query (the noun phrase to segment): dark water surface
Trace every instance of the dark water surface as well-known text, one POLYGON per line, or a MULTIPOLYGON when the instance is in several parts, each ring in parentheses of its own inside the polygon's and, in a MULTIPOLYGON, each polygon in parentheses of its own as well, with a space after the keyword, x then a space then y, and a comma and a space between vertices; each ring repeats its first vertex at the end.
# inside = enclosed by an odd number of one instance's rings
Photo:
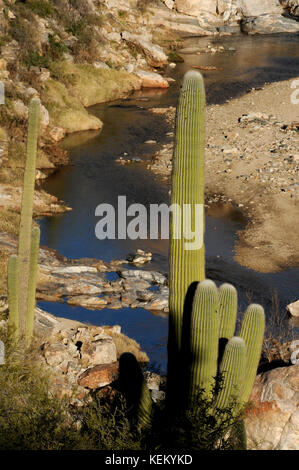
MULTIPOLYGON (((67 137, 62 145, 69 151, 71 164, 50 176, 44 185, 46 190, 62 199, 74 210, 58 217, 45 218, 41 220, 41 243, 57 250, 69 258, 92 257, 108 261, 124 257, 138 248, 151 251, 154 259, 145 268, 168 272, 168 242, 164 240, 98 240, 95 236, 95 207, 101 203, 108 203, 116 207, 119 194, 127 197, 127 206, 133 203, 143 204, 147 207, 151 204, 168 202, 169 187, 146 169, 146 163, 157 148, 172 138, 165 135, 169 130, 161 117, 151 114, 147 109, 156 106, 176 105, 177 97, 183 74, 193 65, 215 65, 225 70, 204 72, 208 103, 221 103, 232 97, 238 96, 253 87, 259 87, 268 82, 299 76, 299 56, 298 37, 290 36, 253 37, 240 36, 233 38, 224 38, 212 42, 237 49, 220 54, 184 55, 185 63, 178 65, 176 69, 168 69, 167 74, 176 80, 168 90, 144 90, 136 93, 128 99, 91 107, 89 111, 102 119, 104 124, 102 132, 84 132, 67 137), (125 153, 130 157, 141 157, 141 162, 122 167, 114 161, 125 153), (157 145, 145 145, 145 140, 157 140, 157 145)), ((206 233, 207 276, 217 281, 233 282, 238 289, 241 307, 246 307, 248 292, 253 300, 261 302, 268 308, 273 291, 277 291, 282 307, 298 298, 299 284, 299 269, 291 269, 275 274, 262 274, 243 268, 233 260, 236 232, 244 227, 245 221, 233 210, 230 216, 219 211, 207 216, 206 233)), ((150 355, 152 363, 160 364, 165 370, 166 358, 167 319, 159 317, 141 309, 132 309, 91 311, 78 307, 71 307, 66 304, 42 303, 42 307, 57 315, 97 324, 120 324, 124 332, 135 338, 150 355)), ((212 41, 205 38, 187 39, 184 47, 196 46, 203 48, 212 41)))

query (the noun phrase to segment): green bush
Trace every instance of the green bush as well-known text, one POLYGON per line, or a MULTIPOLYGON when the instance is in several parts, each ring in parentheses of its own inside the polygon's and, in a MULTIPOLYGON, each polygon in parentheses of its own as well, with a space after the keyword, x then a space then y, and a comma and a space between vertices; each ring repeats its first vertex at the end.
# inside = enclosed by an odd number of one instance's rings
POLYGON ((49 66, 49 57, 46 56, 39 53, 39 51, 35 49, 29 49, 29 50, 24 56, 23 61, 24 63, 28 68, 32 66, 36 66, 42 68, 48 68, 49 66))
POLYGON ((26 6, 27 6, 35 13, 40 16, 44 18, 48 16, 50 16, 54 14, 54 9, 51 3, 47 0, 27 0, 26 2, 26 6))

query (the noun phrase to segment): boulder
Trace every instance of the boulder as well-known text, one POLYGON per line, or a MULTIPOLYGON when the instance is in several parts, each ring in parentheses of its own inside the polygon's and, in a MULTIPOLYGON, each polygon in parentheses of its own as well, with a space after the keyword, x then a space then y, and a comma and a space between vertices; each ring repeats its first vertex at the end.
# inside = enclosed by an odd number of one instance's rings
POLYGON ((299 300, 298 300, 294 302, 289 304, 286 308, 289 313, 294 317, 299 318, 299 300))
POLYGON ((256 379, 250 399, 252 405, 246 414, 245 421, 248 443, 248 447, 255 450, 259 449, 266 450, 299 450, 299 412, 298 408, 299 402, 299 364, 292 366, 274 369, 268 372, 258 375, 256 379))
POLYGON ((139 70, 136 70, 135 73, 141 80, 141 86, 145 88, 168 88, 169 86, 168 81, 159 74, 158 73, 139 70))
POLYGON ((65 129, 64 129, 61 127, 56 126, 51 128, 48 133, 52 141, 57 142, 58 142, 64 138, 66 133, 65 129))
POLYGON ((299 17, 299 0, 281 0, 281 3, 282 5, 286 10, 289 14, 295 17, 299 17))
POLYGON ((20 119, 24 120, 28 119, 28 107, 20 100, 16 100, 14 101, 13 102, 13 108, 16 116, 20 119))
POLYGON ((81 347, 80 351, 82 362, 90 366, 105 364, 110 364, 117 361, 117 353, 115 344, 110 336, 103 334, 98 339, 91 341, 84 341, 81 347))
POLYGON ((168 59, 162 48, 159 46, 151 43, 149 39, 143 36, 126 32, 122 32, 122 39, 128 43, 133 45, 142 51, 145 56, 147 60, 148 64, 154 67, 162 67, 168 63, 168 59))
POLYGON ((175 0, 164 0, 164 3, 167 7, 168 8, 171 10, 174 9, 175 4, 175 0))
POLYGON ((49 113, 45 106, 41 104, 40 107, 40 123, 42 127, 42 128, 46 128, 49 125, 50 121, 49 113))
POLYGON ((197 16, 204 11, 209 13, 216 14, 216 12, 217 0, 176 0, 176 7, 179 12, 184 14, 193 16, 197 16))
POLYGON ((299 23, 289 18, 287 18, 277 14, 266 14, 268 15, 263 15, 256 18, 249 18, 241 22, 241 27, 242 31, 246 33, 251 35, 258 34, 268 34, 291 33, 299 33, 299 23))
POLYGON ((279 0, 239 0, 241 10, 244 17, 256 17, 267 14, 283 14, 283 7, 279 0))
POLYGON ((94 367, 88 369, 79 376, 78 381, 79 385, 89 389, 94 390, 99 388, 104 387, 110 384, 117 378, 119 369, 119 362, 115 362, 111 364, 98 365, 94 367))

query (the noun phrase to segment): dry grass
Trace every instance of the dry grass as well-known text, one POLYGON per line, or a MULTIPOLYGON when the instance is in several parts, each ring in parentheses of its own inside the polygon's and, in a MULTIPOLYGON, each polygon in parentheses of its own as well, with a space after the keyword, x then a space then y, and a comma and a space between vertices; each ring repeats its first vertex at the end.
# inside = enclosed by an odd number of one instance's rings
POLYGON ((23 182, 24 170, 23 168, 18 168, 20 167, 13 168, 9 166, 5 166, 1 168, 0 175, 0 183, 9 184, 13 186, 21 186, 23 182))
POLYGON ((7 265, 9 256, 7 252, 3 250, 0 250, 0 296, 6 296, 7 294, 7 265))
POLYGON ((276 360, 280 360, 288 362, 288 342, 294 340, 294 329, 290 324, 287 317, 287 312, 282 312, 280 306, 279 300, 277 292, 273 292, 272 297, 272 305, 269 314, 264 339, 262 353, 266 360, 270 362, 276 360))
POLYGON ((146 353, 142 351, 140 345, 133 339, 129 338, 123 334, 115 333, 109 330, 109 335, 112 337, 117 349, 117 357, 119 358, 123 353, 128 352, 133 354, 136 358, 138 362, 143 363, 148 363, 149 359, 146 353))
POLYGON ((68 88, 70 95, 77 97, 85 107, 91 106, 95 104, 109 101, 117 99, 134 90, 139 88, 140 84, 140 80, 135 76, 126 72, 112 69, 98 69, 89 64, 74 64, 62 62, 57 62, 51 66, 52 75, 64 84, 68 88))
POLYGON ((55 80, 48 80, 42 95, 42 100, 49 112, 52 125, 64 127, 67 132, 73 132, 90 129, 97 129, 101 128, 102 124, 100 120, 94 116, 90 115, 84 108, 79 99, 74 96, 71 96, 65 85, 55 80))
POLYGON ((10 210, 5 209, 1 208, 0 211, 0 232, 5 232, 13 235, 18 236, 20 220, 20 214, 17 213, 10 210))

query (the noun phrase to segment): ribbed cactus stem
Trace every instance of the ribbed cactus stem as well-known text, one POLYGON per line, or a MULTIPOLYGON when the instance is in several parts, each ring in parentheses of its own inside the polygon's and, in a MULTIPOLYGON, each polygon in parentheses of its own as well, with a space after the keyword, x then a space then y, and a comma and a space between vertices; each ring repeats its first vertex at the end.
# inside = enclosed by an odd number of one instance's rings
POLYGON ((228 339, 232 338, 235 332, 236 319, 237 315, 237 292, 234 286, 230 284, 226 283, 220 286, 219 291, 219 306, 220 324, 220 328, 219 337, 228 339))
POLYGON ((9 326, 12 328, 14 336, 17 338, 19 333, 19 324, 18 301, 18 259, 17 255, 11 255, 8 262, 8 290, 9 312, 9 326))
POLYGON ((226 346, 220 368, 220 374, 222 381, 221 388, 216 401, 216 408, 220 408, 223 409, 232 406, 236 412, 237 411, 240 394, 244 382, 246 362, 246 346, 244 340, 239 337, 232 337, 228 342, 226 346))
POLYGON ((189 382, 189 399, 195 395, 197 389, 204 389, 205 396, 211 396, 217 374, 218 343, 219 337, 218 291, 214 282, 210 280, 205 280, 198 284, 194 297, 192 310, 190 334, 189 382))
POLYGON ((137 425, 139 429, 146 429, 150 427, 152 423, 152 401, 149 389, 144 378, 141 385, 140 397, 137 410, 137 425))
POLYGON ((168 380, 170 384, 175 375, 178 365, 182 339, 182 328, 185 298, 190 285, 205 278, 204 247, 203 242, 204 234, 204 144, 205 110, 205 93, 203 79, 200 73, 195 71, 190 71, 185 75, 179 99, 176 121, 176 134, 173 161, 171 203, 181 211, 181 220, 171 217, 170 230, 169 271, 170 295, 169 305, 168 368, 168 380), (198 246, 193 245, 192 250, 187 244, 191 242, 191 237, 185 232, 189 221, 189 227, 198 237, 198 246), (181 236, 178 238, 177 229, 181 236), (184 211, 184 206, 188 209, 184 211))
POLYGON ((36 300, 36 288, 38 268, 39 242, 40 244, 40 228, 36 225, 32 230, 31 244, 30 261, 29 286, 28 284, 28 305, 27 309, 26 330, 26 345, 30 347, 31 340, 33 335, 34 325, 34 320, 36 300))
POLYGON ((246 311, 243 318, 239 335, 245 341, 247 353, 246 368, 244 386, 241 395, 241 402, 246 403, 248 402, 253 386, 256 375, 261 353, 262 346, 265 327, 265 316, 263 307, 257 304, 251 304, 246 311))
POLYGON ((22 337, 26 332, 26 319, 28 300, 28 292, 30 265, 30 256, 31 242, 32 222, 35 178, 36 166, 37 144, 39 121, 40 101, 35 98, 31 100, 29 108, 29 118, 27 144, 27 152, 24 179, 24 183, 22 199, 21 216, 19 235, 18 255, 19 261, 19 299, 20 333, 22 337))

